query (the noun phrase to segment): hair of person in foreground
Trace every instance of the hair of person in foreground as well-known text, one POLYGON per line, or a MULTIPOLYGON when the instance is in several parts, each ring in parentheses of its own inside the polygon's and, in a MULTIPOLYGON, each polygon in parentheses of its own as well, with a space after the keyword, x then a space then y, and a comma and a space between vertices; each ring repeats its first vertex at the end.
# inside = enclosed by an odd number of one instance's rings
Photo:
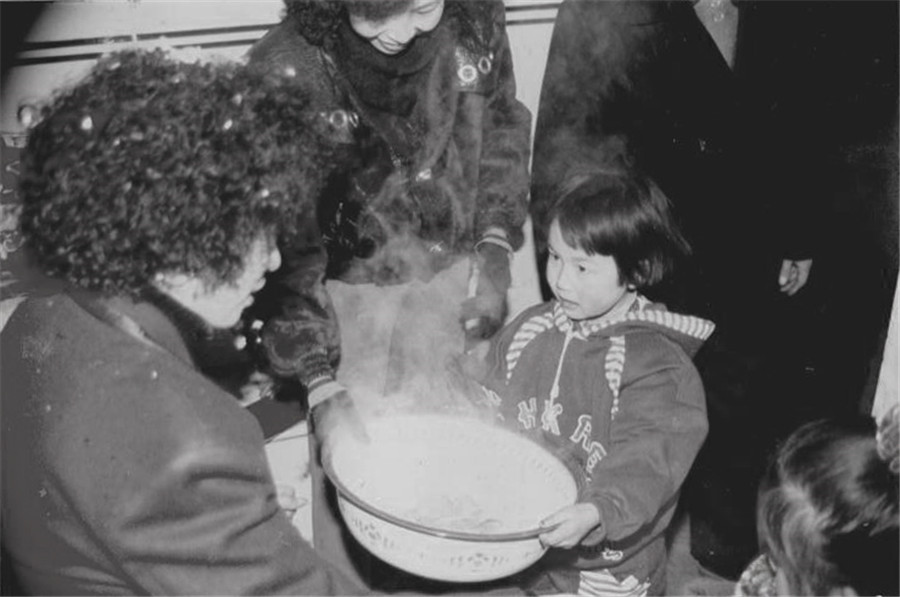
POLYGON ((776 585, 780 594, 805 595, 855 594, 862 595, 900 595, 900 511, 898 507, 898 473, 900 466, 898 435, 900 408, 895 407, 877 426, 869 417, 839 421, 823 420, 809 423, 796 430, 780 448, 761 485, 758 506, 758 528, 761 542, 777 570, 776 585))
POLYGON ((239 277, 250 246, 262 233, 288 233, 301 217, 313 217, 312 203, 324 177, 329 154, 329 139, 316 129, 309 98, 290 76, 265 75, 237 62, 184 60, 163 49, 122 51, 101 58, 84 80, 60 94, 43 109, 39 122, 32 128, 23 157, 21 185, 23 200, 22 231, 42 271, 80 289, 137 296, 160 273, 173 272, 201 276, 216 285, 239 277))

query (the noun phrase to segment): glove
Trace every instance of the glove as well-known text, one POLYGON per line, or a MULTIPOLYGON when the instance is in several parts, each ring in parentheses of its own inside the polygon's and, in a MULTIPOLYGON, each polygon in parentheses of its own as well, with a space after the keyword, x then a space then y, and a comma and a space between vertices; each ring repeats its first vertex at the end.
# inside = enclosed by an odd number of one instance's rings
POLYGON ((490 243, 483 243, 476 249, 474 273, 476 277, 475 293, 464 301, 461 312, 461 320, 464 326, 467 340, 473 342, 492 337, 504 323, 507 313, 507 292, 511 283, 510 260, 510 252, 503 247, 490 243))
MULTIPOLYGON (((311 414, 313 429, 322 446, 324 456, 333 448, 334 442, 347 437, 367 444, 370 440, 363 421, 348 392, 341 387, 334 394, 312 407, 311 414)), ((340 387, 336 382, 329 382, 335 387, 340 387)))

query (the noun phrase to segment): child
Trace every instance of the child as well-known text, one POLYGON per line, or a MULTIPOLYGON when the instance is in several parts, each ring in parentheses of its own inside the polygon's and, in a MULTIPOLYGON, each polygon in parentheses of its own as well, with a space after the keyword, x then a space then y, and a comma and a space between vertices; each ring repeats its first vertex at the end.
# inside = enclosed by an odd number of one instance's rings
POLYGON ((806 424, 795 432, 780 449, 760 489, 757 521, 763 549, 768 554, 756 560, 741 577, 736 594, 825 595, 899 595, 900 591, 900 511, 898 507, 898 474, 900 466, 897 437, 900 409, 896 407, 882 420, 877 435, 871 419, 840 421, 822 420, 806 424), (775 580, 769 583, 754 581, 768 565, 775 580))
POLYGON ((577 503, 546 518, 541 542, 554 548, 543 561, 546 572, 529 587, 536 592, 625 595, 662 594, 665 588, 665 531, 673 516, 680 487, 706 435, 707 423, 703 387, 690 358, 714 329, 712 322, 670 312, 639 294, 668 275, 676 255, 688 248, 673 224, 666 199, 652 183, 638 175, 598 173, 582 179, 554 205, 550 216, 547 279, 556 299, 527 310, 501 331, 491 345, 482 382, 501 419, 544 442, 576 464, 586 483, 577 503))

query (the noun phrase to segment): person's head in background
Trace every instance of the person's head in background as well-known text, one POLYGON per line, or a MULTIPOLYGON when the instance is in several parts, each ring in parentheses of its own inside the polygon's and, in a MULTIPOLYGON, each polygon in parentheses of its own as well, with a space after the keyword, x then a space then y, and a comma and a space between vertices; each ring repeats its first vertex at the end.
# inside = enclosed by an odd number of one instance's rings
POLYGON ((898 509, 897 440, 897 412, 884 425, 877 442, 874 422, 866 416, 853 420, 811 422, 796 430, 780 448, 761 484, 757 519, 760 541, 776 570, 776 588, 781 595, 900 595, 900 513, 898 509))
POLYGON ((418 35, 432 31, 439 24, 444 12, 444 0, 346 0, 350 26, 359 36, 367 40, 376 50, 386 55, 401 54, 418 35))
POLYGON ((679 256, 689 253, 689 248, 674 222, 668 201, 660 189, 649 179, 628 168, 575 175, 549 213, 548 256, 546 271, 547 283, 566 314, 576 320, 616 315, 627 309, 636 294, 659 283, 670 274, 679 256))
POLYGON ((266 272, 278 267, 280 260, 274 238, 312 211, 304 197, 313 197, 323 177, 324 140, 313 133, 307 99, 290 80, 265 77, 235 63, 186 63, 160 51, 126 51, 101 59, 85 80, 52 101, 31 133, 23 157, 21 192, 23 197, 22 231, 38 264, 48 275, 80 289, 112 295, 139 297, 154 289, 170 297, 214 327, 232 327, 263 283, 266 272))
POLYGON ((445 12, 445 0, 285 0, 287 14, 304 23, 305 34, 311 34, 317 43, 326 36, 328 31, 342 20, 346 20, 353 32, 382 54, 389 56, 402 54, 418 36, 431 32, 440 24, 445 12))

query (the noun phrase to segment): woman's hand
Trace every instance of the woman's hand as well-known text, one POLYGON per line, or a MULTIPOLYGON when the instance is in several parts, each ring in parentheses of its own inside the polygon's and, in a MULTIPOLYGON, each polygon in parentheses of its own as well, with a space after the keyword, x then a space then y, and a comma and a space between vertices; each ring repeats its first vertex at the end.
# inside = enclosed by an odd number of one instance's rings
POLYGON ((353 398, 343 389, 316 406, 312 410, 313 430, 327 450, 335 439, 343 433, 359 442, 368 443, 370 440, 364 423, 354 403, 353 398))
POLYGON ((599 512, 593 504, 585 502, 581 502, 565 508, 555 513, 541 522, 541 527, 547 530, 538 537, 542 544, 548 547, 571 548, 579 544, 585 536, 601 523, 599 512))
POLYGON ((293 486, 280 484, 276 484, 276 500, 281 508, 291 514, 307 503, 307 500, 299 496, 296 489, 293 486))
POLYGON ((476 256, 475 278, 469 283, 475 283, 474 288, 470 288, 469 297, 462 303, 460 320, 463 324, 467 340, 472 343, 492 337, 502 326, 507 314, 507 293, 511 284, 511 272, 510 253, 504 248, 491 244, 485 244, 478 249, 476 256))

